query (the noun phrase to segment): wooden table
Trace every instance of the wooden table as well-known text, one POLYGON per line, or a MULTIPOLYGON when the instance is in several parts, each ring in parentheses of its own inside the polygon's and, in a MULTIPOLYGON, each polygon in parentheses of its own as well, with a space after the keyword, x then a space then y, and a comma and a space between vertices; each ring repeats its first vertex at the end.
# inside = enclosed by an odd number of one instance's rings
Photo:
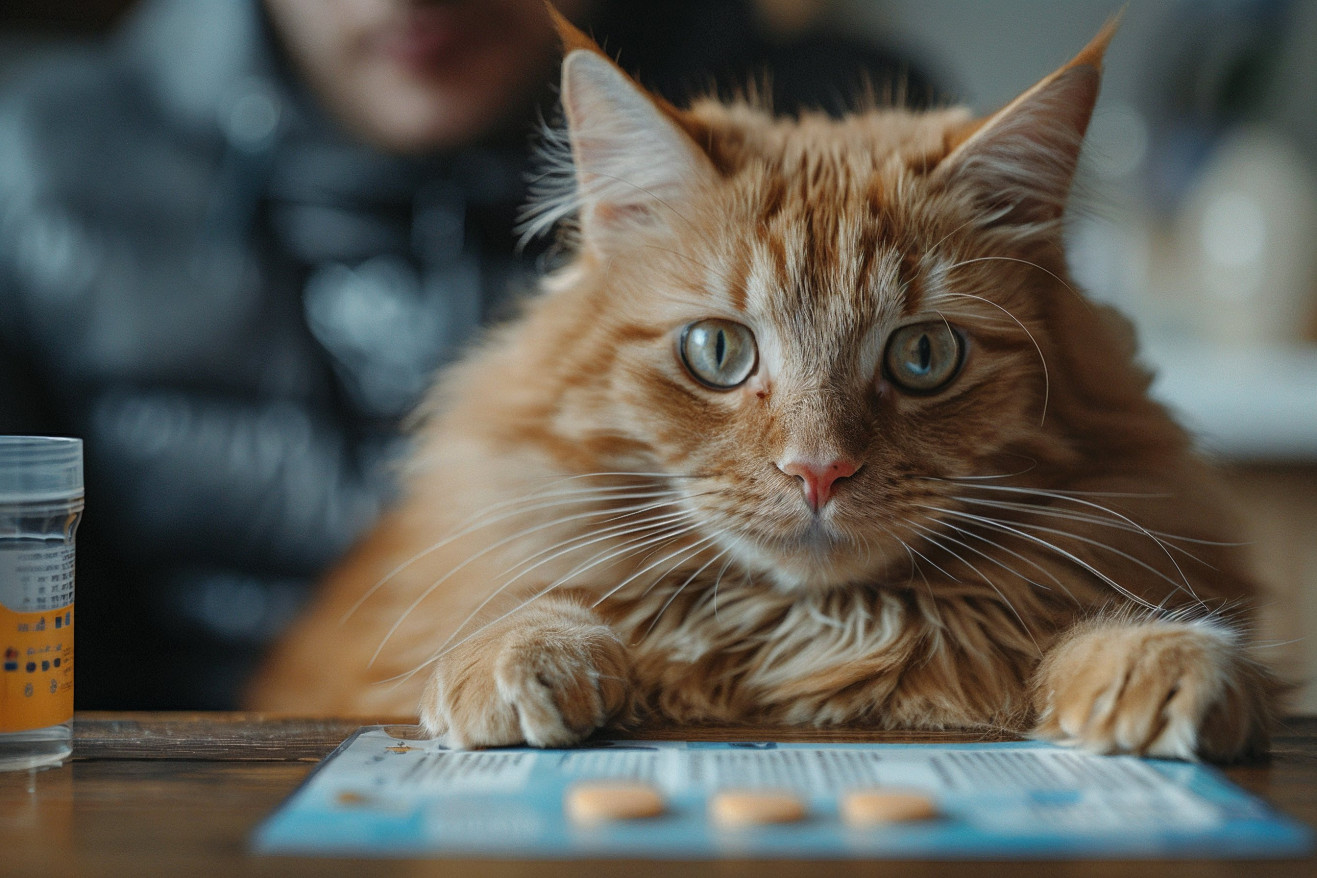
MULTIPOLYGON (((274 719, 250 714, 122 714, 80 713, 75 724, 75 758, 68 765, 31 776, 26 772, 0 773, 0 876, 105 875, 443 875, 540 876, 623 875, 634 878, 698 875, 767 878, 792 875, 886 875, 1023 878, 1040 875, 1089 876, 1233 876, 1295 878, 1317 874, 1317 855, 1303 861, 1272 861, 995 863, 726 861, 692 863, 640 861, 614 862, 429 861, 313 859, 254 856, 246 850, 252 829, 298 786, 313 764, 337 746, 358 724, 343 721, 274 719)), ((1317 825, 1317 717, 1290 720, 1277 738, 1271 763, 1231 768, 1226 773, 1236 782, 1310 825, 1317 825)), ((900 736, 851 730, 773 735, 783 740, 975 740, 959 735, 900 736)), ((762 730, 706 729, 697 735, 686 729, 652 736, 739 739, 763 737, 762 730)))

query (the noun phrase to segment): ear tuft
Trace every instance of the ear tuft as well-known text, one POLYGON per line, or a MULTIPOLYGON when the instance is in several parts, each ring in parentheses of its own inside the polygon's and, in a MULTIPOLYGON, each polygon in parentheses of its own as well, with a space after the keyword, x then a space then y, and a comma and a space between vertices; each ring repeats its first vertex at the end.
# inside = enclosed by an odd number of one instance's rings
POLYGON ((580 49, 603 54, 597 43, 570 22, 552 3, 545 0, 544 4, 548 14, 563 46, 564 55, 569 54, 575 50, 580 49))
POLYGON ((671 114, 676 112, 647 94, 622 71, 596 49, 572 49, 563 62, 561 95, 576 175, 575 201, 585 244, 605 247, 609 237, 620 231, 652 226, 679 217, 682 204, 699 188, 717 178, 712 163, 671 114))
POLYGON ((607 249, 627 234, 681 217, 681 206, 690 196, 719 177, 715 167, 687 130, 694 123, 659 96, 649 94, 608 58, 599 46, 547 3, 546 7, 567 52, 562 65, 561 100, 567 128, 545 128, 539 157, 540 173, 531 185, 532 201, 519 217, 523 241, 543 233, 569 217, 576 217, 580 241, 586 248, 607 249))

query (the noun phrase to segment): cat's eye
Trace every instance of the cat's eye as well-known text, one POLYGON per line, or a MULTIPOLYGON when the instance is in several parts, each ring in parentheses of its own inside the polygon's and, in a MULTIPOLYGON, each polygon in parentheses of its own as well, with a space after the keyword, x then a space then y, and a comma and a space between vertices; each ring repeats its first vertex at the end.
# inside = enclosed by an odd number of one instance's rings
POLYGON ((930 321, 897 328, 890 336, 886 348, 884 364, 886 377, 894 384, 905 391, 917 394, 933 393, 943 388, 956 376, 963 362, 965 345, 962 336, 944 321, 930 321))
POLYGON ((754 371, 757 363, 757 350, 753 334, 746 326, 732 321, 715 318, 707 318, 688 324, 683 328, 678 345, 679 353, 684 366, 695 379, 713 389, 728 390, 743 384, 754 371))

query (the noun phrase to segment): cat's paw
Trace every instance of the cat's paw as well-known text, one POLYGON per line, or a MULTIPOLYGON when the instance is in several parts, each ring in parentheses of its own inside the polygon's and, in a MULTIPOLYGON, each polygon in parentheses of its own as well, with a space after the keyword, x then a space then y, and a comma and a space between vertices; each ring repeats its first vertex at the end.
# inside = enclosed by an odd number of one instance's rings
POLYGON ((629 661, 622 643, 608 626, 571 619, 556 619, 509 626, 479 635, 440 658, 426 686, 421 703, 422 726, 450 747, 465 749, 526 743, 540 748, 575 745, 625 710, 630 698, 629 661))
POLYGON ((1066 637, 1046 656, 1035 679, 1036 737, 1101 753, 1126 753, 1165 758, 1229 761, 1266 751, 1272 686, 1269 676, 1244 656, 1237 634, 1226 626, 1211 622, 1149 620, 1141 622, 1108 621, 1087 626, 1066 637))

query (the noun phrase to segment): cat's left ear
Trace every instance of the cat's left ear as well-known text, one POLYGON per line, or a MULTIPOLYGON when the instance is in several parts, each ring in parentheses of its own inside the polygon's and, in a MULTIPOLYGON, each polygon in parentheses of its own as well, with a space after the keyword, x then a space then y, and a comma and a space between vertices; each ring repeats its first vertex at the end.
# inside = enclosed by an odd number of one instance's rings
POLYGON ((1081 146, 1097 99, 1104 53, 1120 22, 1117 16, 1072 60, 992 115, 969 123, 947 136, 948 154, 933 171, 933 178, 947 185, 970 187, 985 210, 985 223, 994 227, 1007 227, 1020 234, 1051 231, 1062 215, 1079 158, 1081 146))
POLYGON ((566 50, 562 68, 561 98, 567 121, 577 184, 575 203, 586 246, 607 247, 610 240, 642 228, 680 220, 682 207, 690 195, 718 178, 715 167, 684 125, 681 113, 661 98, 647 93, 614 63, 589 39, 551 9, 566 50))

